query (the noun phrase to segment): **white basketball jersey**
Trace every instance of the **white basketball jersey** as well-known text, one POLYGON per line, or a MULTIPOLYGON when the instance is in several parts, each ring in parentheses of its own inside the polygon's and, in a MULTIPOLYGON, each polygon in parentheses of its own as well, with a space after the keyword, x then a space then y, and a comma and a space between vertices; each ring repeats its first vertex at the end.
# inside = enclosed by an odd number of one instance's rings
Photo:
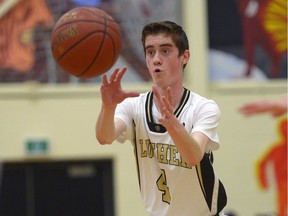
POLYGON ((202 160, 197 166, 189 167, 182 158, 167 131, 157 120, 162 116, 157 110, 153 102, 153 92, 148 92, 136 98, 128 98, 118 105, 116 110, 115 117, 120 118, 127 124, 127 132, 123 135, 133 143, 135 152, 140 190, 145 207, 151 216, 173 216, 177 215, 186 216, 209 216, 218 215, 226 204, 227 200, 225 190, 222 184, 215 175, 212 164, 213 160, 212 150, 219 148, 219 142, 216 130, 220 115, 219 109, 215 102, 202 97, 197 94, 185 89, 181 102, 174 113, 175 115, 189 133, 196 131, 200 131, 209 137, 211 141, 202 160))

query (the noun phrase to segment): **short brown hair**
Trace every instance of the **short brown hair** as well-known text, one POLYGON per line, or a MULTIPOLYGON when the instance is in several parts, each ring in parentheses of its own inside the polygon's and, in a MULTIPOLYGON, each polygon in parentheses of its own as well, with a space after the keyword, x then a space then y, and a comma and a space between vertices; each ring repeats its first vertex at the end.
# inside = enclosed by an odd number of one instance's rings
POLYGON ((172 39, 178 49, 179 53, 178 56, 182 55, 185 51, 185 50, 189 50, 189 44, 187 36, 185 32, 181 26, 173 22, 169 21, 162 21, 160 22, 153 22, 146 25, 144 27, 142 31, 142 37, 141 39, 143 47, 145 54, 145 41, 147 36, 151 35, 155 35, 160 33, 164 33, 167 34, 172 37, 172 39))

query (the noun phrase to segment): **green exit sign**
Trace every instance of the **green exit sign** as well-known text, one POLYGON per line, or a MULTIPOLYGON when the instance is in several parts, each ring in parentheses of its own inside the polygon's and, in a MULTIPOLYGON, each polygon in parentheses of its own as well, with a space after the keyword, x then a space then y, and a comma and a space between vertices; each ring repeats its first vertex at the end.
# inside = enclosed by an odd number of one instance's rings
POLYGON ((38 139, 32 138, 34 139, 27 139, 25 143, 25 145, 26 153, 30 155, 44 155, 48 153, 50 148, 49 147, 49 143, 48 139, 43 138, 36 138, 38 139))

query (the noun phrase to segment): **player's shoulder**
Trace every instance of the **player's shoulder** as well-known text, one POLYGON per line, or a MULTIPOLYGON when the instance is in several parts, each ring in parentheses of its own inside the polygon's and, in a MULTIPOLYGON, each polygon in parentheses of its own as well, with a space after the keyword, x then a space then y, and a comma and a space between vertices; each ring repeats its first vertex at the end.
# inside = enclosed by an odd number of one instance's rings
POLYGON ((190 103, 198 104, 199 103, 201 104, 209 102, 215 103, 214 101, 203 96, 197 93, 190 90, 189 89, 190 93, 190 103))
POLYGON ((189 99, 190 105, 194 106, 194 108, 201 108, 206 107, 213 108, 213 106, 216 110, 219 109, 219 108, 216 102, 212 99, 210 99, 192 91, 190 91, 190 101, 189 99))

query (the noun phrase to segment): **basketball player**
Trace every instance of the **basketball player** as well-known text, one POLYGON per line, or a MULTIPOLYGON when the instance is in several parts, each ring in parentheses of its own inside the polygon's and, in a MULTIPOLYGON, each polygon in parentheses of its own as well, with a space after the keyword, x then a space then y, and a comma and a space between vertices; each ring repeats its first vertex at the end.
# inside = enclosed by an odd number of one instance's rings
POLYGON ((219 140, 216 130, 220 115, 219 109, 215 102, 207 99, 183 87, 183 71, 190 58, 188 41, 187 37, 181 26, 169 21, 150 23, 144 27, 142 33, 142 42, 145 54, 146 63, 153 81, 153 86, 151 91, 141 94, 134 92, 124 92, 121 86, 121 79, 128 68, 117 69, 112 73, 109 79, 104 74, 101 88, 102 102, 102 107, 96 123, 96 136, 100 144, 110 144, 115 140, 122 141, 128 139, 134 144, 140 190, 146 210, 152 216, 205 216, 224 215, 222 212, 227 200, 224 187, 214 172, 212 164, 213 160, 212 151, 219 148, 219 140))

